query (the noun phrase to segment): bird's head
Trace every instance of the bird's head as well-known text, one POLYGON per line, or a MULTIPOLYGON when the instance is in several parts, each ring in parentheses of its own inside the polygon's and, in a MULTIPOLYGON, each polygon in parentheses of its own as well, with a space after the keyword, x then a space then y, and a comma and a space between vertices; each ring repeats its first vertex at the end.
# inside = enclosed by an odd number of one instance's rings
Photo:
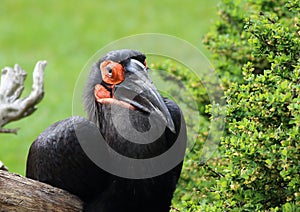
POLYGON ((85 90, 84 97, 85 108, 88 114, 90 120, 99 125, 99 114, 109 106, 113 105, 117 107, 125 108, 131 111, 135 111, 141 115, 145 115, 146 116, 154 113, 160 117, 165 124, 171 131, 175 132, 174 124, 165 102, 155 87, 150 78, 148 73, 149 69, 146 63, 146 56, 138 51, 124 49, 109 52, 98 61, 93 66, 88 79, 85 90))

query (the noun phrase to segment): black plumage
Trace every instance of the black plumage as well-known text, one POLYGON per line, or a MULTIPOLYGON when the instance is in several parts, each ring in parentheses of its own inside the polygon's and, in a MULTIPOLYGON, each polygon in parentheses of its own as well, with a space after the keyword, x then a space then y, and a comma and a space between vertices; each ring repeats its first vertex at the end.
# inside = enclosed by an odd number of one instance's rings
MULTIPOLYGON (((127 141, 122 135, 121 137, 113 124, 111 110, 112 105, 104 104, 100 104, 95 100, 94 91, 95 85, 102 82, 101 72, 99 68, 100 64, 106 60, 110 60, 121 63, 129 59, 134 59, 144 63, 146 58, 141 52, 130 50, 117 50, 109 53, 99 60, 92 68, 84 93, 84 103, 88 116, 88 120, 82 117, 72 117, 58 122, 52 125, 39 135, 30 148, 27 163, 26 176, 33 179, 64 189, 80 197, 84 202, 86 211, 116 212, 120 211, 129 212, 165 212, 169 211, 174 191, 181 172, 182 162, 172 169, 161 175, 144 179, 129 179, 113 175, 100 168, 92 162, 82 149, 80 144, 76 135, 76 128, 81 127, 88 129, 98 129, 105 139, 108 145, 117 152, 128 157, 138 159, 142 159, 154 157, 166 151, 173 145, 177 138, 183 121, 181 112, 178 106, 171 100, 164 98, 163 101, 170 114, 175 129, 169 129, 173 127, 166 127, 164 133, 154 142, 147 144, 138 144, 127 141)), ((148 130, 150 126, 148 113, 137 109, 129 111, 130 123, 136 130, 143 132, 148 130)), ((118 114, 128 113, 128 109, 117 105, 118 114)), ((123 121, 121 115, 119 121, 123 121)), ((124 122, 124 125, 129 124, 124 122)))

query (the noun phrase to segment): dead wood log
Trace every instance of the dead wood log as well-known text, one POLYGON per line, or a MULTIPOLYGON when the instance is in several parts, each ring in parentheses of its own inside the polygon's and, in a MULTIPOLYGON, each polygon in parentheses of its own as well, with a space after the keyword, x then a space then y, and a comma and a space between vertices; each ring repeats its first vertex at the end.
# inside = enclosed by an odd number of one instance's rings
POLYGON ((61 212, 68 211, 82 211, 83 205, 82 201, 78 197, 71 194, 66 191, 51 186, 46 184, 23 177, 19 175, 0 170, 0 212, 22 211, 20 212, 27 211, 57 211, 61 212))

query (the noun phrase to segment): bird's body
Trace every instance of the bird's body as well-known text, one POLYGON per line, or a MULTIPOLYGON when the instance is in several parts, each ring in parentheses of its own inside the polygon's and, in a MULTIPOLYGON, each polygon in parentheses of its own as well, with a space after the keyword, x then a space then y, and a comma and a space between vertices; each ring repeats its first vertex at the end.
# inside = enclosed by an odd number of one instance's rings
MULTIPOLYGON (((130 104, 117 99, 102 97, 103 92, 95 89, 100 85, 99 80, 95 83, 91 83, 99 73, 92 70, 88 84, 85 91, 85 105, 89 116, 89 120, 82 117, 72 117, 58 122, 52 125, 42 132, 32 145, 29 152, 27 163, 26 176, 33 179, 64 189, 80 197, 84 202, 86 211, 116 212, 120 211, 125 212, 165 212, 169 211, 173 194, 181 172, 182 162, 173 168, 158 176, 142 179, 130 179, 115 175, 108 172, 97 166, 86 154, 82 148, 76 132, 76 128, 83 126, 87 129, 97 129, 101 134, 110 148, 127 157, 138 159, 152 158, 166 151, 173 145, 177 138, 181 127, 182 117, 179 107, 173 102, 167 99, 163 99, 163 103, 172 120, 172 127, 166 127, 164 131, 155 141, 148 144, 140 144, 132 143, 118 133, 118 131, 114 126, 113 116, 111 106, 117 107, 118 115, 123 114, 128 114, 129 109, 129 121, 120 120, 123 125, 130 124, 136 129, 141 132, 147 131, 151 126, 149 119, 149 114, 145 112, 143 107, 139 108, 131 100, 130 104), (107 98, 108 102, 118 101, 115 103, 108 103, 103 100, 107 98)), ((141 57, 141 53, 137 52, 126 52, 126 54, 118 58, 123 60, 128 58, 137 57, 141 57)), ((122 61, 106 56, 110 59, 118 62, 122 61)), ((99 61, 106 61, 105 57, 99 61)), ((148 106, 147 102, 142 104, 148 106)))

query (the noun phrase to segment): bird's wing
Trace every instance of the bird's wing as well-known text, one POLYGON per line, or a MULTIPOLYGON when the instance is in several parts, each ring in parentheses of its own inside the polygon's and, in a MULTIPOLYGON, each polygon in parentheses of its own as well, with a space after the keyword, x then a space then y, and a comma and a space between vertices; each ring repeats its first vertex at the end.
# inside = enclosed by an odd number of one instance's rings
POLYGON ((99 193, 104 190, 107 185, 107 173, 95 165, 86 155, 82 149, 76 135, 76 126, 93 127, 93 123, 81 117, 72 117, 58 122, 52 125, 39 135, 39 136, 30 147, 27 164, 26 176, 33 179, 64 189, 84 199, 88 199, 90 194, 99 193))
MULTIPOLYGON (((167 98, 164 98, 164 101, 169 111, 173 121, 174 122, 175 130, 176 133, 174 134, 173 132, 173 134, 176 138, 179 134, 182 122, 183 124, 184 122, 184 120, 182 120, 183 116, 182 117, 182 113, 179 107, 176 103, 171 100, 167 98)), ((175 142, 174 138, 168 138, 172 141, 175 142)))

